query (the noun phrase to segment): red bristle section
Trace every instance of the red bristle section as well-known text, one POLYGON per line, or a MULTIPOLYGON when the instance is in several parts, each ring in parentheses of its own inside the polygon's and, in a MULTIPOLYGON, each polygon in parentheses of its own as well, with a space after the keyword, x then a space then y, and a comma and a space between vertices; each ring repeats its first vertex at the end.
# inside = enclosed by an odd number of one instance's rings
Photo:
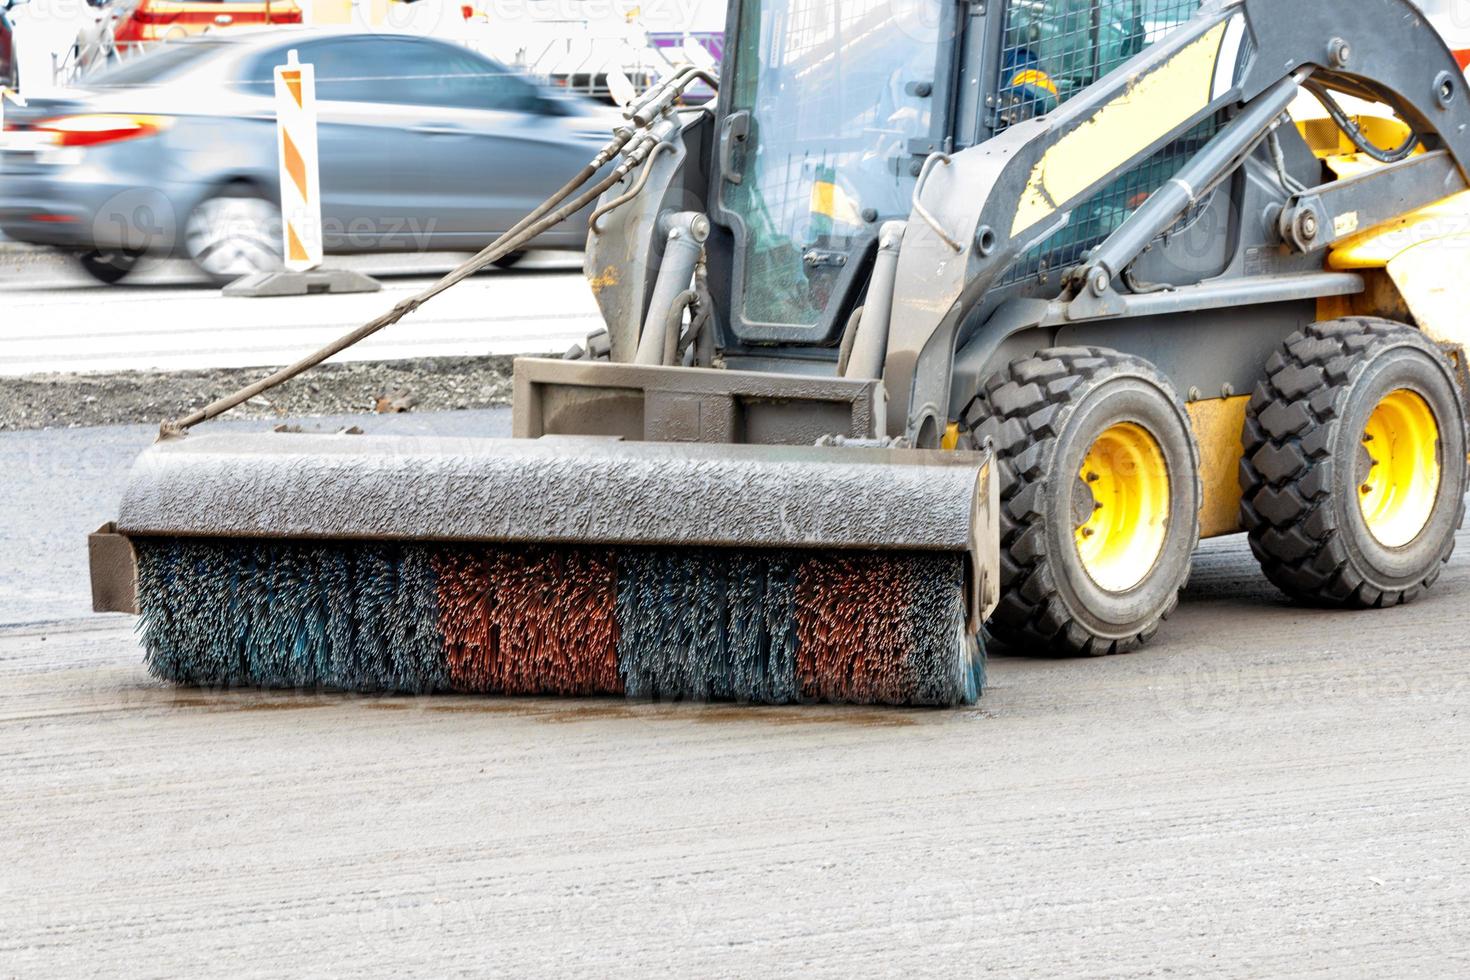
POLYGON ((908 656, 914 645, 913 622, 906 599, 907 558, 871 554, 812 558, 802 563, 797 574, 796 607, 797 631, 797 676, 803 698, 823 701, 906 704, 916 686, 908 656))
POLYGON ((444 635, 451 682, 455 689, 469 693, 577 696, 623 693, 617 667, 616 566, 612 552, 590 549, 517 548, 446 552, 436 559, 441 629, 444 635))

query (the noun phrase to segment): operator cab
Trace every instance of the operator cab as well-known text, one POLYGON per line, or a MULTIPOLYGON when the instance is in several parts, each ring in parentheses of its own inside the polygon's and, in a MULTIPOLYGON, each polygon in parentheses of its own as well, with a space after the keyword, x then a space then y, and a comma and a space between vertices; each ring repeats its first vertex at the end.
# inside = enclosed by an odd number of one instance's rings
MULTIPOLYGON (((1199 0, 1057 0, 968 5, 945 0, 746 0, 738 4, 738 36, 722 97, 718 170, 712 217, 732 247, 710 251, 731 265, 714 278, 731 284, 720 308, 728 310, 732 347, 773 344, 831 345, 861 300, 882 222, 908 218, 919 169, 929 154, 974 145, 1016 123, 1043 115, 1137 54, 1197 12, 1199 0)), ((1112 232, 1168 173, 1145 175, 1158 181, 1145 189, 1137 178, 1103 194, 1069 227, 1066 242, 1047 243, 1051 251, 1079 251, 1112 232)), ((1045 267, 1039 254, 1025 260, 1033 267, 1045 267)))

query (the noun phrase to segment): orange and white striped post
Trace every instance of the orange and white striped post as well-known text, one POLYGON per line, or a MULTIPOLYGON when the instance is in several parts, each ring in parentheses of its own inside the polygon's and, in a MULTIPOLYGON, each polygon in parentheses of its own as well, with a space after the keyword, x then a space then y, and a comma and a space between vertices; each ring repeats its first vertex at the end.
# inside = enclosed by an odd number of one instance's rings
POLYGON ((274 69, 280 175, 284 265, 287 270, 301 272, 309 271, 321 265, 323 253, 316 101, 313 65, 299 63, 297 51, 293 49, 288 53, 288 63, 274 69))

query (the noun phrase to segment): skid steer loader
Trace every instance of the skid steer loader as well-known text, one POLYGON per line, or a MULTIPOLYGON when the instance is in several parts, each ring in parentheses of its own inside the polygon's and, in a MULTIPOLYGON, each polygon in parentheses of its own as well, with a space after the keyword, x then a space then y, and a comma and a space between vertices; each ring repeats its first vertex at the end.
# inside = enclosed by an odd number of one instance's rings
POLYGON ((1020 650, 1092 655, 1126 652, 1151 639, 1175 607, 1200 538, 1245 532, 1269 580, 1300 601, 1358 609, 1413 601, 1437 580, 1463 518, 1467 455, 1464 297, 1470 281, 1470 92, 1453 56, 1410 0, 733 0, 717 109, 679 116, 668 88, 628 106, 625 136, 580 177, 600 173, 585 266, 607 327, 564 359, 517 362, 513 443, 405 444, 365 437, 180 437, 183 429, 239 402, 226 400, 185 419, 139 461, 117 522, 92 538, 97 607, 142 611, 150 666, 162 676, 195 682, 941 704, 971 701, 981 687, 977 628, 1020 650))

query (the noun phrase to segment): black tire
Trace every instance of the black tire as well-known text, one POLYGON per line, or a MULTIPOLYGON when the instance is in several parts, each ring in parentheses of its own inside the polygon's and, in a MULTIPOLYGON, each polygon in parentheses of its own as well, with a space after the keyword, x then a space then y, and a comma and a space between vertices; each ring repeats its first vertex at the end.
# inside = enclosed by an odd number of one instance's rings
POLYGON ((1001 501, 1001 602, 988 627, 994 638, 1021 650, 1096 656, 1128 652, 1149 641, 1178 604, 1199 538, 1200 480, 1198 450, 1185 408, 1165 377, 1145 360, 1103 348, 1052 349, 1016 362, 989 380, 976 400, 981 417, 972 434, 981 442, 989 440, 997 454, 1001 501), (1076 538, 1082 515, 1094 506, 1092 490, 1079 475, 1090 448, 1102 433, 1124 423, 1144 429, 1162 455, 1168 488, 1168 508, 1158 555, 1133 586, 1115 592, 1100 586, 1084 563, 1076 538))
POLYGON ((1352 608, 1384 607, 1414 601, 1435 583, 1449 558, 1465 514, 1467 433, 1464 403, 1449 362, 1430 340, 1414 328, 1376 318, 1349 318, 1315 324, 1287 339, 1283 350, 1272 356, 1250 403, 1243 438, 1245 453, 1241 462, 1242 520, 1253 550, 1268 578, 1291 598, 1313 604, 1352 608), (1439 485, 1430 513, 1419 534, 1406 544, 1386 546, 1370 528, 1359 501, 1360 490, 1372 472, 1373 451, 1365 440, 1369 418, 1386 395, 1405 390, 1418 395, 1433 413, 1438 430, 1439 485))
POLYGON ((112 250, 89 250, 78 255, 78 260, 83 270, 99 282, 110 285, 120 282, 134 271, 140 260, 142 254, 132 251, 116 249, 112 250))
POLYGON ((526 257, 528 253, 523 250, 509 253, 493 261, 491 264, 497 268, 505 270, 511 269, 519 265, 526 257))

